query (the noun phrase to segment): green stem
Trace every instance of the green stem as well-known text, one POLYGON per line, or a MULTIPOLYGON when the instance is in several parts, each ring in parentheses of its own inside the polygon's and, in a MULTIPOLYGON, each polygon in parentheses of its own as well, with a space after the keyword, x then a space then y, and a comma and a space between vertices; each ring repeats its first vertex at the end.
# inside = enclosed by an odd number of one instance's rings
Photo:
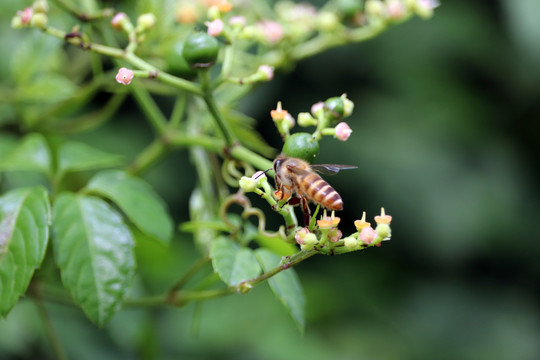
POLYGON ((231 129, 228 123, 220 111, 215 101, 212 91, 211 87, 210 74, 209 69, 205 68, 203 69, 199 69, 199 72, 198 72, 202 90, 202 96, 207 106, 209 111, 214 119, 220 130, 226 142, 227 146, 232 147, 235 142, 235 139, 231 129))
MULTIPOLYGON (((260 155, 240 145, 237 145, 230 149, 230 153, 233 158, 244 161, 252 165, 260 170, 265 170, 273 168, 273 162, 260 155)), ((267 173, 271 176, 273 176, 273 169, 267 173)))
POLYGON ((153 165, 164 155, 167 150, 165 144, 161 138, 157 138, 145 148, 128 167, 127 172, 133 175, 140 174, 153 165))
POLYGON ((201 135, 186 135, 185 133, 168 129, 163 135, 162 137, 157 138, 141 152, 129 166, 127 170, 130 174, 138 174, 144 171, 153 165, 171 148, 187 147, 198 146, 210 151, 223 155, 224 151, 224 144, 222 140, 212 137, 201 135))
POLYGON ((133 94, 139 105, 147 117, 155 131, 159 134, 164 134, 167 124, 167 120, 147 90, 139 84, 134 84, 131 88, 133 94))
POLYGON ((126 307, 157 307, 170 305, 171 306, 181 307, 192 301, 200 301, 207 300, 232 294, 236 292, 236 288, 231 287, 224 288, 198 291, 181 291, 175 294, 174 299, 170 300, 168 294, 164 294, 136 299, 129 299, 124 301, 123 305, 126 307))
POLYGON ((387 28, 387 24, 381 21, 373 23, 368 26, 350 30, 344 30, 338 34, 328 34, 320 35, 310 40, 297 45, 291 53, 291 57, 295 62, 312 56, 334 47, 340 46, 349 43, 354 43, 364 41, 375 37, 387 28))
POLYGON ((282 261, 279 265, 272 269, 254 278, 245 281, 239 284, 236 288, 239 292, 243 288, 248 288, 268 279, 282 271, 287 269, 301 262, 318 253, 319 252, 315 249, 308 251, 302 251, 295 254, 289 257, 285 258, 288 261, 282 261))
POLYGON ((59 337, 52 324, 52 322, 45 306, 43 300, 40 295, 36 292, 34 295, 35 303, 38 309, 39 314, 45 327, 45 332, 48 339, 50 343, 56 358, 60 360, 66 360, 67 357, 59 339, 59 337))
POLYGON ((185 112, 186 105, 187 101, 187 95, 185 94, 181 94, 176 97, 176 99, 169 121, 169 126, 173 128, 177 128, 180 123, 185 112))
POLYGON ((61 30, 47 26, 43 31, 48 34, 61 39, 72 45, 104 55, 115 58, 122 59, 139 69, 145 70, 153 72, 153 77, 165 83, 194 94, 202 95, 202 91, 198 85, 184 79, 182 79, 157 69, 157 68, 143 60, 134 54, 121 49, 108 46, 96 43, 86 42, 79 37, 75 36, 69 37, 66 38, 67 33, 61 30))
POLYGON ((184 287, 189 280, 205 265, 210 261, 210 258, 205 256, 201 258, 192 265, 190 269, 175 283, 171 287, 169 291, 169 297, 175 297, 175 294, 184 287))
POLYGON ((177 131, 175 132, 170 131, 166 135, 165 141, 172 146, 177 147, 185 147, 198 146, 210 151, 217 153, 223 156, 224 152, 225 145, 222 139, 204 135, 194 135, 192 134, 188 135, 182 132, 177 131))
POLYGON ((112 16, 114 13, 114 9, 110 8, 105 8, 98 12, 91 14, 81 11, 75 7, 70 3, 64 0, 53 0, 56 4, 63 8, 68 13, 78 19, 85 22, 96 20, 112 16))

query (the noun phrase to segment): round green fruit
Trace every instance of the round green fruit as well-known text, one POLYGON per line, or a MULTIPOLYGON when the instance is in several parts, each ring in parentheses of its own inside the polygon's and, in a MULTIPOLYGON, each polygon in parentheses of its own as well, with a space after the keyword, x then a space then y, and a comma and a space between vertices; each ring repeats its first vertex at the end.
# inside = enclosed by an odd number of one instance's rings
POLYGON ((214 63, 217 59, 219 51, 219 41, 214 37, 204 32, 194 32, 185 41, 182 53, 184 58, 191 67, 206 67, 214 63))
POLYGON ((361 9, 361 1, 359 0, 338 0, 337 3, 337 7, 340 12, 346 17, 351 18, 357 14, 361 9))
POLYGON ((344 116, 345 108, 343 100, 341 97, 334 97, 327 99, 325 102, 324 108, 328 118, 332 120, 332 121, 336 121, 340 119, 344 116))
POLYGON ((184 42, 177 42, 170 50, 166 55, 166 59, 168 66, 168 71, 173 74, 186 79, 190 79, 194 78, 197 74, 196 69, 191 68, 190 64, 186 61, 183 55, 184 42))
POLYGON ((299 132, 301 133, 295 133, 288 137, 283 146, 282 153, 287 156, 292 157, 299 158, 308 161, 309 163, 313 162, 319 151, 319 144, 317 140, 313 138, 311 134, 307 133, 299 132))

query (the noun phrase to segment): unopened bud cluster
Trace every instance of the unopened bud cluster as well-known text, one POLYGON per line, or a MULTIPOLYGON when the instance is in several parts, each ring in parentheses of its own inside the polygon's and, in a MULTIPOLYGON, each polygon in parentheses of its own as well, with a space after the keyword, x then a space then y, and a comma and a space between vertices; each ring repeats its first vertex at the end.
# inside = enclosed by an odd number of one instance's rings
POLYGON ((433 14, 434 9, 439 6, 439 2, 435 0, 368 0, 365 3, 365 16, 371 21, 401 21, 413 15, 417 15, 423 18, 430 18, 433 14))
POLYGON ((17 12, 15 16, 12 18, 11 25, 14 29, 25 27, 35 27, 41 29, 46 29, 48 21, 47 13, 49 10, 48 4, 46 0, 36 0, 31 6, 17 12))

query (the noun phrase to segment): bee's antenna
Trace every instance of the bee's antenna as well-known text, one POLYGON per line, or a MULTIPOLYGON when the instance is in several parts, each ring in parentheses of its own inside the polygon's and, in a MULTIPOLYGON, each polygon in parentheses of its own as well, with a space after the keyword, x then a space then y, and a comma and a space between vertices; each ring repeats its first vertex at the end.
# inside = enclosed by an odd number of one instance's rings
POLYGON ((264 171, 260 171, 256 173, 258 175, 253 178, 256 179, 267 172, 273 169, 271 168, 268 169, 264 171))

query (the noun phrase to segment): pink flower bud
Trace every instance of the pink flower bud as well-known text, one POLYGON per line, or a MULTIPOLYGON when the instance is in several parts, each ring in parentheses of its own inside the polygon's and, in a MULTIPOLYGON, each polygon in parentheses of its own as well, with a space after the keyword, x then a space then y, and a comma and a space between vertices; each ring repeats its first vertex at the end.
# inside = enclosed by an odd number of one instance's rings
POLYGON ((340 122, 335 128, 335 137, 342 141, 347 141, 350 136, 352 132, 352 131, 346 122, 340 122))
POLYGON ((329 233, 328 236, 329 240, 334 243, 338 242, 341 238, 342 236, 342 232, 338 229, 336 228, 332 228, 329 233))
POLYGON ((127 15, 124 13, 122 12, 115 14, 111 21, 111 26, 116 30, 121 30, 122 28, 122 27, 121 23, 124 18, 127 18, 127 15))
POLYGON ((258 72, 264 74, 265 78, 265 80, 272 80, 274 76, 274 67, 273 67, 269 65, 261 65, 260 67, 259 65, 258 72))
POLYGON ((387 3, 387 10, 388 14, 392 19, 397 20, 402 19, 405 15, 406 12, 405 5, 401 2, 397 0, 392 0, 387 3))
POLYGON ((309 232, 308 228, 305 227, 300 229, 296 232, 295 237, 296 242, 300 245, 302 245, 304 244, 304 240, 307 234, 309 234, 309 232))
POLYGON ((359 240, 366 244, 371 244, 377 235, 377 232, 370 226, 365 226, 361 231, 358 236, 358 240, 359 240))
POLYGON ((229 19, 229 25, 236 27, 234 26, 242 27, 246 25, 246 18, 243 16, 237 15, 239 16, 234 16, 229 19))
POLYGON ((316 117, 318 117, 318 114, 322 112, 324 109, 324 102, 320 101, 312 105, 311 109, 311 113, 316 117))
POLYGON ((276 44, 282 39, 284 35, 284 31, 282 27, 278 22, 265 20, 260 23, 260 24, 264 38, 272 45, 276 44))
POLYGON ((121 68, 120 68, 116 76, 116 81, 124 85, 129 85, 134 75, 133 71, 124 67, 123 67, 121 68))
POLYGON ((19 12, 22 24, 24 25, 29 24, 33 15, 33 9, 32 7, 28 7, 23 10, 24 11, 19 12))
POLYGON ((220 35, 223 31, 224 25, 222 20, 221 19, 217 19, 210 22, 206 22, 205 24, 207 25, 208 29, 208 34, 215 37, 220 35))

